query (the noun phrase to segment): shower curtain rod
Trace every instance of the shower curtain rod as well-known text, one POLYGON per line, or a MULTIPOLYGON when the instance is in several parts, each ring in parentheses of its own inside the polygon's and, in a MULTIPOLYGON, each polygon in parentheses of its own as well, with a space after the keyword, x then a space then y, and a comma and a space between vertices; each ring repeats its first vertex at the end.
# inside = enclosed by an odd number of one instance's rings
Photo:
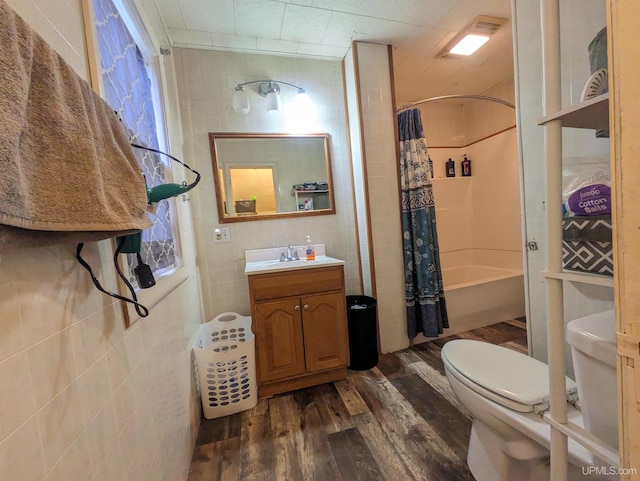
POLYGON ((496 102, 504 105, 513 109, 515 109, 515 105, 507 101, 500 99, 492 97, 480 95, 474 95, 455 94, 451 95, 447 95, 429 98, 412 102, 405 104, 400 107, 396 109, 396 113, 419 104, 435 101, 441 100, 463 98, 484 100, 496 102))

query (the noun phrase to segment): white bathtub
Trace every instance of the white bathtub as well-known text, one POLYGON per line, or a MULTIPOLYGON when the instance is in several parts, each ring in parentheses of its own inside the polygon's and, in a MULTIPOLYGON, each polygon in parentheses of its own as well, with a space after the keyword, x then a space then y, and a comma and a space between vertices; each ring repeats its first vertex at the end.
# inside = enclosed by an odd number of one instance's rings
POLYGON ((523 271, 477 265, 466 265, 466 266, 444 269, 442 273, 450 328, 444 330, 443 336, 449 335, 520 317, 525 315, 524 284, 523 271))

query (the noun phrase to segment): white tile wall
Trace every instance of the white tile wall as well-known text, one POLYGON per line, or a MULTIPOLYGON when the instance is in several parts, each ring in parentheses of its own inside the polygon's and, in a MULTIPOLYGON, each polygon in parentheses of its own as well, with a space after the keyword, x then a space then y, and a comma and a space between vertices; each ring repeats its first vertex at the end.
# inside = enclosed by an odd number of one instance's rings
MULTIPOLYGON (((391 93, 389 57, 386 45, 359 42, 355 45, 358 62, 358 67, 359 89, 362 110, 361 127, 366 165, 366 175, 371 223, 370 229, 373 251, 380 344, 383 353, 402 349, 408 346, 405 302, 400 200, 396 166, 397 162, 394 115, 391 93)), ((347 77, 355 75, 353 71, 347 71, 347 77)))
POLYGON ((202 173, 202 181, 192 194, 205 315, 209 319, 223 311, 235 311, 248 315, 250 311, 247 278, 244 273, 244 250, 304 243, 306 234, 315 242, 325 243, 328 255, 345 260, 345 280, 348 293, 360 293, 360 279, 356 243, 354 211, 341 62, 337 62, 178 48, 175 55, 178 63, 180 99, 185 130, 185 147, 190 163, 202 173), (275 114, 266 113, 263 100, 251 86, 247 87, 251 103, 251 111, 246 115, 234 113, 231 106, 235 83, 265 78, 280 80, 303 86, 314 103, 316 119, 306 119, 308 132, 329 132, 336 210, 335 215, 305 217, 229 224, 232 242, 227 244, 213 244, 213 229, 218 226, 218 221, 208 136, 208 132, 291 132, 296 126, 286 114, 286 105, 294 99, 295 90, 285 87, 281 89, 282 111, 275 114))
MULTIPOLYGON (((434 198, 436 209, 438 239, 441 253, 457 252, 472 248, 474 244, 472 221, 473 198, 472 193, 472 179, 459 177, 445 178, 434 178, 433 183, 434 198)), ((448 268, 449 266, 443 263, 443 268, 448 268)))
MULTIPOLYGON (((125 330, 120 306, 94 288, 87 273, 74 258, 75 246, 68 245, 0 255, 0 427, 0 478, 14 481, 51 481, 186 480, 199 418, 199 400, 191 388, 190 342, 202 318, 197 276, 192 261, 188 279, 153 308, 149 317, 139 321, 130 330, 125 330)), ((87 70, 80 0, 40 0, 33 2, 9 0, 9 4, 69 62, 82 77, 86 78, 87 70)), ((110 240, 85 246, 86 256, 106 289, 116 290, 116 282, 111 261, 110 240)), ((193 244, 187 229, 183 244, 185 255, 193 244)), ((166 78, 171 81, 171 68, 166 78)))
POLYGON ((416 107, 420 109, 427 145, 431 148, 460 147, 465 145, 464 116, 464 110, 459 101, 449 100, 444 100, 425 103, 416 107))
POLYGON ((464 151, 472 162, 472 186, 471 223, 473 234, 473 247, 477 249, 507 251, 521 253, 523 249, 520 192, 519 167, 515 128, 470 145, 464 151))
POLYGON ((344 60, 345 76, 345 86, 349 115, 349 129, 354 192, 354 197, 356 205, 356 217, 358 237, 358 247, 360 256, 362 285, 362 294, 373 297, 373 281, 371 269, 370 248, 368 218, 369 206, 368 193, 365 187, 365 175, 362 155, 361 120, 358 105, 358 90, 354 73, 354 65, 353 50, 350 49, 344 60))
MULTIPOLYGON (((468 145, 479 140, 487 137, 495 133, 514 126, 516 121, 515 114, 515 110, 496 102, 481 100, 473 100, 465 103, 464 108, 464 123, 465 145, 468 145)), ((508 101, 515 104, 515 93, 514 80, 511 78, 482 95, 484 95, 508 101)))
POLYGON ((50 43, 75 70, 82 78, 87 78, 88 72, 86 63, 84 33, 82 19, 81 1, 75 0, 57 0, 53 1, 37 0, 29 2, 18 0, 7 0, 8 5, 30 24, 33 29, 50 43))
MULTIPOLYGON (((424 104, 420 106, 431 158, 434 164, 434 194, 436 205, 439 241, 443 268, 459 266, 464 262, 508 267, 522 269, 522 225, 520 211, 520 191, 519 168, 515 129, 495 134, 515 124, 515 114, 513 110, 500 104, 478 100, 459 105, 454 101, 449 100, 424 104), (461 163, 465 153, 472 162, 472 177, 461 177, 461 163), (450 157, 455 162, 456 178, 445 178, 445 163, 450 157)), ((513 81, 507 81, 485 94, 494 97, 513 101, 513 81)))

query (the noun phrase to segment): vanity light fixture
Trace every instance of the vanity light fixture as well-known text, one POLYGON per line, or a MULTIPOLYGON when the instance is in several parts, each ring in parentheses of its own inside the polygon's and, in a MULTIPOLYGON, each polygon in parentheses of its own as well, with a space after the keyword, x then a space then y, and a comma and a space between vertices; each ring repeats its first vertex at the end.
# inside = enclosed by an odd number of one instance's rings
POLYGON ((462 56, 468 56, 474 53, 489 40, 491 36, 503 25, 507 22, 507 19, 497 17, 477 16, 470 25, 453 38, 439 53, 437 57, 462 56))
POLYGON ((266 98, 266 108, 268 112, 278 111, 281 107, 280 96, 280 84, 286 85, 296 89, 298 92, 298 96, 306 96, 306 92, 304 88, 282 81, 260 80, 242 83, 236 85, 234 95, 232 101, 234 112, 246 114, 250 111, 250 102, 244 87, 251 84, 259 84, 258 93, 262 96, 266 98))

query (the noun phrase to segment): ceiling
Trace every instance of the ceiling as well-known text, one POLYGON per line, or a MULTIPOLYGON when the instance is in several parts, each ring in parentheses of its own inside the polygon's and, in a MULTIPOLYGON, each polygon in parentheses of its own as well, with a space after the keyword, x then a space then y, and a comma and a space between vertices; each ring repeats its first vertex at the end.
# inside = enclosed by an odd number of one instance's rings
POLYGON ((392 45, 397 105, 433 96, 453 94, 480 94, 513 76, 513 63, 511 21, 507 23, 496 32, 488 43, 475 54, 466 58, 436 58, 437 52, 479 14, 511 19, 510 0, 155 0, 172 46, 305 57, 338 61, 345 56, 354 40, 392 45))

